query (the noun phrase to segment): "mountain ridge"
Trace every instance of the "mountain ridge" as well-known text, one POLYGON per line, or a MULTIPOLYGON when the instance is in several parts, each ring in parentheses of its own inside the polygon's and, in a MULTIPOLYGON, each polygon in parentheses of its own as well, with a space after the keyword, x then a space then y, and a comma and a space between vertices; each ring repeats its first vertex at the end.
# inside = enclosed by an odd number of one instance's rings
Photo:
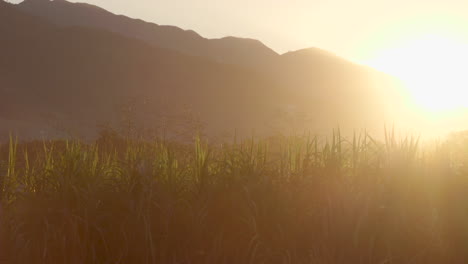
POLYGON ((241 67, 221 64, 202 57, 188 56, 175 51, 154 47, 147 43, 106 31, 80 27, 61 27, 50 24, 40 18, 26 15, 10 5, 0 5, 0 25, 7 25, 15 30, 2 32, 1 38, 8 40, 0 51, 0 96, 3 102, 0 112, 0 132, 4 137, 12 130, 23 136, 41 137, 38 131, 45 131, 51 135, 56 133, 49 123, 61 124, 60 126, 84 136, 94 136, 98 125, 108 122, 113 126, 119 126, 122 116, 122 107, 127 104, 135 104, 139 113, 132 113, 135 119, 152 126, 159 123, 158 116, 168 116, 181 115, 186 106, 206 122, 208 131, 220 131, 230 124, 234 127, 253 126, 261 121, 277 99, 286 97, 273 95, 279 91, 272 83, 241 67), (34 34, 33 27, 45 28, 41 35, 34 34), (268 92, 272 97, 257 100, 261 95, 268 92), (236 102, 241 102, 243 106, 240 110, 236 108, 236 102))
POLYGON ((169 26, 146 22, 140 19, 136 19, 121 15, 114 14, 104 9, 89 4, 73 3, 63 0, 56 1, 40 0, 26 0, 17 5, 20 10, 41 17, 46 18, 58 25, 67 26, 89 26, 111 31, 130 37, 140 39, 159 47, 173 49, 191 55, 208 57, 218 62, 248 66, 258 66, 257 60, 252 60, 252 57, 257 58, 262 57, 262 61, 270 62, 274 56, 278 55, 276 52, 269 48, 258 40, 232 37, 227 37, 216 39, 208 39, 201 36, 193 30, 184 30, 175 26, 169 26), (231 45, 227 47, 223 44, 227 39, 231 45))
POLYGON ((161 125, 161 117, 183 115, 186 109, 205 122, 211 134, 226 130, 231 132, 236 129, 248 134, 252 129, 272 134, 287 129, 302 130, 307 128, 315 131, 328 130, 337 125, 349 130, 372 126, 392 109, 387 90, 383 89, 381 74, 343 59, 331 53, 315 48, 305 49, 281 55, 267 51, 268 56, 258 55, 258 50, 249 48, 262 43, 255 40, 229 37, 208 42, 183 43, 194 52, 182 52, 178 46, 160 45, 134 37, 133 31, 147 26, 152 36, 160 40, 160 28, 150 23, 140 22, 95 9, 91 13, 99 13, 94 22, 103 20, 99 17, 103 12, 119 25, 126 34, 104 29, 77 15, 84 7, 64 1, 29 0, 25 3, 47 6, 44 10, 51 12, 37 15, 25 10, 25 5, 6 5, 0 9, 0 39, 5 46, 0 52, 0 95, 6 103, 0 107, 0 122, 22 122, 15 125, 25 131, 47 131, 50 122, 58 123, 70 130, 78 130, 82 135, 92 136, 96 134, 96 125, 107 122, 116 127, 122 120, 122 105, 135 104, 140 113, 132 113, 139 124, 161 125), (77 19, 77 23, 57 23, 64 17, 77 19), (64 13, 57 12, 61 4, 71 9, 64 13), (247 55, 250 61, 229 59, 247 55), (192 54, 201 50, 209 50, 209 54, 192 54))

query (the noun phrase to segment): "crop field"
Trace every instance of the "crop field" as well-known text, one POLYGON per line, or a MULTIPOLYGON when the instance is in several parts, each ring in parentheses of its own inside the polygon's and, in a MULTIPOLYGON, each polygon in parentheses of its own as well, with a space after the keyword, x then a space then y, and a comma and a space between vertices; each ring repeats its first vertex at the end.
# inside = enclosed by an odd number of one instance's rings
POLYGON ((384 140, 376 140, 365 132, 345 139, 337 129, 327 137, 302 136, 279 136, 263 139, 236 140, 223 144, 210 144, 208 140, 198 137, 191 143, 133 140, 117 137, 102 137, 93 143, 76 141, 47 141, 21 142, 14 137, 0 148, 1 220, 1 243, 4 250, 0 255, 5 263, 97 263, 101 264, 152 263, 298 263, 324 264, 341 263, 466 263, 468 259, 468 136, 460 132, 440 142, 423 143, 413 137, 399 138, 387 130, 384 140))

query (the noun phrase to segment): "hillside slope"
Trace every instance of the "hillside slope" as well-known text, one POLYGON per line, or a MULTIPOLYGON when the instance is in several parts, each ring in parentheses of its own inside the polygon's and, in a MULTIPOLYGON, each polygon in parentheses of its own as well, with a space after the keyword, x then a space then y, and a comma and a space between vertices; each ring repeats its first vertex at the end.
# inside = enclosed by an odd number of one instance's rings
MULTIPOLYGON (((345 130, 375 128, 380 131, 385 122, 391 123, 398 111, 405 111, 403 98, 396 88, 395 79, 377 71, 352 63, 325 51, 313 48, 278 55, 272 54, 273 60, 263 66, 246 63, 221 63, 210 56, 190 55, 174 46, 163 48, 151 42, 99 27, 91 24, 78 26, 55 22, 56 12, 32 16, 30 11, 24 11, 26 6, 35 5, 39 10, 64 6, 71 12, 96 12, 98 17, 104 16, 120 21, 119 28, 132 27, 133 23, 151 26, 154 34, 160 26, 113 15, 99 8, 83 4, 72 4, 65 1, 28 0, 21 5, 12 5, 0 2, 0 25, 2 45, 0 52, 0 92, 3 102, 0 106, 0 134, 6 135, 8 130, 12 128, 32 136, 50 135, 59 131, 71 131, 84 135, 96 135, 96 127, 104 125, 120 126, 137 124, 144 129, 156 128, 160 130, 167 126, 186 126, 194 120, 200 120, 207 124, 207 131, 213 135, 224 131, 248 134, 254 129, 259 133, 274 133, 282 131, 302 131, 307 128, 316 131, 327 131, 339 125, 345 130)), ((222 47, 240 48, 233 43, 240 40, 227 38, 223 40, 209 40, 221 43, 222 47)), ((161 27, 165 30, 175 30, 176 34, 198 36, 197 34, 170 27, 161 27)), ((246 45, 245 53, 262 54, 246 45)), ((88 20, 84 15, 76 24, 86 24, 88 20)), ((236 54, 223 51, 228 57, 236 54)))
POLYGON ((92 27, 118 33, 124 36, 139 39, 158 47, 167 48, 191 55, 206 57, 218 62, 233 64, 238 64, 244 66, 262 66, 272 62, 278 55, 272 50, 257 40, 229 37, 218 39, 207 39, 202 37, 192 30, 183 30, 174 26, 167 26, 150 23, 138 19, 134 19, 121 15, 117 15, 95 6, 82 3, 73 3, 62 0, 48 1, 50 0, 26 0, 18 5, 18 8, 23 11, 41 17, 46 18, 58 25, 65 26, 81 26, 92 27))
POLYGON ((143 119, 147 123, 151 123, 153 117, 160 114, 175 115, 188 110, 206 122, 213 131, 229 126, 233 128, 250 127, 265 119, 266 111, 272 108, 279 98, 284 98, 276 86, 254 73, 239 67, 220 64, 203 58, 187 56, 170 50, 156 48, 138 40, 123 37, 113 33, 86 28, 74 27, 63 28, 54 26, 41 19, 26 15, 7 4, 3 3, 0 7, 0 26, 8 25, 9 30, 2 31, 2 48, 0 52, 0 90, 3 102, 0 114, 0 120, 23 121, 28 124, 40 123, 48 120, 70 129, 91 133, 99 125, 108 122, 117 124, 122 117, 123 107, 138 107, 135 118, 143 119))

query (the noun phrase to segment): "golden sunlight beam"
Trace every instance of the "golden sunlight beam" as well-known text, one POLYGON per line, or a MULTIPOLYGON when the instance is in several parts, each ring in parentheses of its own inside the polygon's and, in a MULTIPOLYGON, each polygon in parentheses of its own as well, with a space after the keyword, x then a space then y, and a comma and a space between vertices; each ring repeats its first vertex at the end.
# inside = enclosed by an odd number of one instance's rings
POLYGON ((468 44, 457 38, 440 34, 428 34, 406 41, 402 41, 396 45, 385 49, 378 53, 373 59, 369 60, 366 64, 377 69, 400 78, 404 83, 412 97, 419 106, 431 111, 452 110, 462 108, 468 108, 468 44))

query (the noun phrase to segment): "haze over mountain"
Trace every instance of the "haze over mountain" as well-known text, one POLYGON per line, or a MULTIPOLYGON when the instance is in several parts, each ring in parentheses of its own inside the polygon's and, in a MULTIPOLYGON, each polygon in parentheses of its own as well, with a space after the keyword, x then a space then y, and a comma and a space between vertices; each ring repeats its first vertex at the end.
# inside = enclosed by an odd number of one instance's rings
POLYGON ((118 126, 125 119, 131 119, 146 128, 161 125, 162 117, 198 118, 205 122, 210 133, 238 130, 245 133, 254 129, 261 131, 280 131, 285 128, 321 130, 339 125, 346 129, 357 129, 365 127, 382 127, 386 119, 391 122, 397 105, 400 110, 403 102, 393 85, 395 81, 390 77, 366 67, 354 64, 320 49, 307 49, 279 55, 258 41, 231 37, 214 40, 206 39, 193 32, 170 26, 161 26, 122 16, 115 15, 95 6, 69 3, 63 0, 28 0, 16 6, 0 1, 0 39, 2 43, 0 69, 0 95, 3 101, 0 110, 0 133, 6 135, 8 130, 13 129, 21 134, 37 137, 43 133, 51 135, 61 129, 89 136, 95 135, 99 125, 107 124, 118 126))
POLYGON ((73 3, 62 0, 48 1, 50 0, 26 0, 18 5, 19 9, 28 13, 36 15, 47 19, 58 25, 65 26, 81 26, 97 28, 121 34, 121 35, 142 40, 159 47, 173 49, 191 55, 207 57, 219 62, 230 63, 252 66, 260 66, 270 62, 277 54, 272 50, 257 40, 228 37, 220 39, 207 39, 202 37, 195 32, 190 30, 183 30, 174 26, 166 26, 154 24, 120 15, 115 15, 105 10, 98 7, 83 3, 73 3))

